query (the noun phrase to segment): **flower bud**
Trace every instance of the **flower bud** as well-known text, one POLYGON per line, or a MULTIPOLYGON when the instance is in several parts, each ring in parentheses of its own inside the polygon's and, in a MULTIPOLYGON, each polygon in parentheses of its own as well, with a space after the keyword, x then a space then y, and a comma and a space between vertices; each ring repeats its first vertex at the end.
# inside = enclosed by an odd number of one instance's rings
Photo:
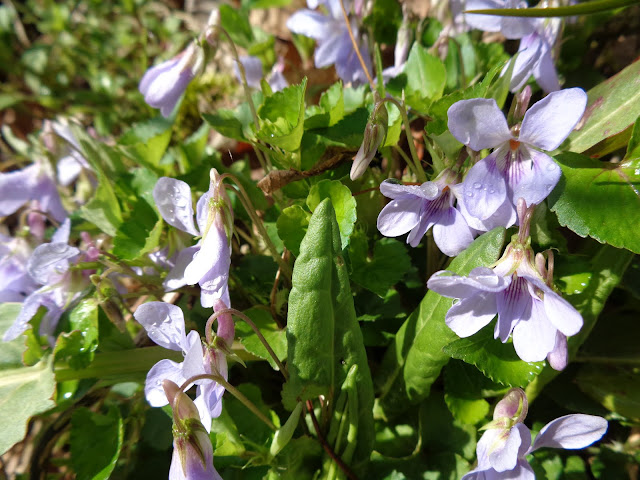
POLYGON ((498 420, 502 418, 506 418, 514 421, 514 423, 520 423, 524 421, 528 412, 528 403, 525 392, 519 388, 512 388, 498 403, 495 408, 493 416, 494 420, 498 420))
POLYGON ((372 115, 365 129, 363 142, 354 159, 350 174, 351 180, 355 180, 363 175, 386 136, 388 125, 388 113, 384 104, 380 99, 376 91, 374 97, 376 101, 372 115))

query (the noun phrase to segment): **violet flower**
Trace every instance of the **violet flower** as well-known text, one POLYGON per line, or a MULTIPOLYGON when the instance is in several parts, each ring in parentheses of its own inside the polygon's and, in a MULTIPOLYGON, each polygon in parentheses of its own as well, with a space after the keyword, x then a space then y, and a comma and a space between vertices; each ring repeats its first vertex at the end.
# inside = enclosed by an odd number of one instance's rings
POLYGON ((58 222, 62 222, 67 218, 67 213, 62 205, 53 177, 48 166, 38 160, 37 162, 23 169, 5 173, 0 173, 0 217, 11 215, 30 200, 38 200, 41 210, 48 213, 58 222))
POLYGON ((378 229, 384 236, 393 237, 410 232, 406 241, 415 248, 429 229, 433 227, 433 234, 435 243, 442 252, 450 256, 455 256, 467 247, 472 241, 476 234, 469 226, 460 212, 453 205, 455 197, 450 187, 456 182, 456 174, 449 170, 445 170, 435 181, 426 182, 419 186, 415 185, 400 185, 386 179, 380 186, 381 193, 393 200, 383 208, 379 215, 377 222, 378 229))
MULTIPOLYGON (((525 362, 537 362, 547 358, 553 369, 560 370, 566 366, 568 358, 566 337, 577 334, 583 326, 583 319, 575 308, 551 289, 545 282, 546 271, 538 271, 534 263, 534 258, 529 239, 516 238, 507 247, 502 257, 493 268, 477 267, 466 276, 460 276, 447 271, 436 272, 427 282, 428 288, 444 296, 458 299, 446 314, 445 322, 458 336, 463 338, 471 336, 487 325, 497 314, 498 318, 494 332, 494 338, 499 338, 504 344, 512 335, 515 352, 525 362)), ((528 223, 521 218, 521 223, 528 223)))
MULTIPOLYGON (((340 0, 308 0, 307 3, 310 9, 314 9, 321 5, 325 5, 328 15, 316 11, 307 9, 296 12, 289 18, 286 25, 292 32, 316 39, 317 45, 314 57, 316 68, 324 68, 334 64, 338 75, 345 83, 365 83, 367 79, 363 71, 352 44, 342 11, 340 0)), ((371 65, 369 51, 362 41, 358 46, 368 70, 371 71, 371 65)), ((352 18, 351 28, 355 38, 358 38, 358 28, 356 22, 352 18)), ((349 2, 345 0, 345 7, 348 11, 350 7, 349 2)))
POLYGON ((448 109, 448 126, 453 136, 459 141, 476 151, 493 148, 493 153, 478 162, 469 170, 464 181, 460 198, 469 214, 482 220, 491 217, 507 198, 514 206, 519 198, 524 198, 527 205, 538 204, 548 196, 557 183, 561 175, 561 170, 552 158, 538 149, 553 151, 564 141, 583 115, 587 101, 587 94, 577 87, 552 93, 532 106, 525 114, 521 126, 510 129, 504 116, 494 100, 478 98, 456 102, 448 109))
MULTIPOLYGON (((540 88, 548 93, 560 90, 558 77, 553 58, 553 48, 557 38, 561 20, 553 18, 551 19, 538 19, 535 30, 521 39, 518 54, 515 60, 510 86, 511 91, 515 92, 521 89, 533 74, 540 88)), ((506 65, 502 75, 508 70, 510 64, 506 65)))
POLYGON ((28 323, 42 305, 47 311, 40 325, 39 335, 47 335, 52 343, 55 329, 62 314, 66 309, 77 297, 82 289, 78 282, 69 269, 71 263, 81 258, 87 261, 94 261, 97 257, 97 253, 90 249, 86 252, 81 252, 78 248, 68 245, 70 223, 68 219, 54 235, 51 243, 42 244, 36 248, 27 263, 27 271, 34 282, 42 287, 28 295, 24 300, 21 310, 13 324, 4 334, 3 341, 9 341, 15 339, 27 329, 28 323))
POLYGON ((172 407, 173 413, 173 443, 174 447, 169 474, 169 480, 223 480, 213 465, 213 449, 210 438, 199 418, 198 410, 191 399, 171 380, 165 380, 162 385, 165 395, 172 407))
POLYGON ((139 90, 144 96, 145 102, 154 108, 160 109, 162 115, 167 118, 171 115, 178 101, 191 81, 202 72, 204 61, 204 52, 202 47, 197 41, 193 41, 185 50, 170 60, 161 63, 149 69, 143 77, 139 85, 139 90))
MULTIPOLYGON (((492 15, 473 14, 468 13, 464 15, 465 23, 473 28, 489 32, 501 32, 508 39, 518 39, 530 34, 534 31, 536 19, 524 17, 512 17, 492 15)), ((520 0, 466 0, 466 5, 464 10, 468 11, 472 10, 513 8, 527 8, 527 2, 520 0)))
MULTIPOLYGON (((261 81, 263 77, 262 63, 259 58, 252 56, 243 56, 239 58, 245 70, 245 74, 248 86, 260 90, 261 88, 261 81)), ((273 92, 281 91, 289 85, 282 73, 284 66, 283 60, 279 59, 274 65, 272 69, 266 78, 266 80, 273 92)), ((241 82, 241 76, 237 64, 233 67, 237 79, 241 82)))
POLYGON ((231 231, 233 223, 233 212, 218 173, 214 168, 210 173, 210 189, 198 199, 196 217, 198 228, 196 228, 193 221, 193 211, 190 188, 185 182, 167 177, 160 178, 153 189, 153 196, 159 211, 164 220, 171 225, 183 231, 202 238, 195 246, 186 248, 179 253, 175 261, 175 265, 165 280, 164 285, 167 290, 174 290, 185 285, 199 284, 201 288, 201 303, 204 308, 212 307, 216 299, 222 299, 226 304, 230 304, 228 286, 231 248, 227 231, 231 231))
POLYGON ((608 423, 604 418, 582 414, 567 415, 553 420, 544 426, 531 445, 531 432, 523 422, 527 414, 527 400, 524 391, 520 389, 511 389, 507 394, 496 406, 493 416, 493 421, 483 428, 487 429, 478 442, 476 450, 478 461, 477 467, 462 477, 462 480, 535 480, 535 475, 525 456, 543 447, 571 449, 582 449, 600 439, 607 431, 608 423))
MULTIPOLYGON (((215 345, 203 345, 199 334, 195 331, 185 332, 185 324, 182 310, 174 305, 157 301, 143 304, 134 312, 134 317, 145 329, 150 338, 157 344, 165 348, 176 351, 182 351, 185 357, 183 362, 177 363, 168 359, 161 360, 154 365, 147 374, 145 385, 145 397, 151 406, 160 407, 169 403, 162 388, 163 381, 168 380, 181 385, 196 375, 216 373, 227 379, 227 364, 224 350, 230 351, 234 336, 233 322, 230 315, 223 315, 218 318, 219 325, 218 331, 224 343, 214 341, 215 345)), ((225 388, 212 380, 202 379, 195 382, 198 386, 195 402, 198 408, 200 420, 209 432, 211 425, 211 419, 219 416, 221 412, 221 401, 225 388)), ((227 306, 219 299, 216 303, 216 311, 227 306)))
POLYGON ((23 302, 27 296, 38 288, 38 284, 32 279, 27 270, 27 266, 28 260, 32 253, 32 248, 24 237, 17 237, 13 238, 0 234, 0 303, 9 302, 23 302))

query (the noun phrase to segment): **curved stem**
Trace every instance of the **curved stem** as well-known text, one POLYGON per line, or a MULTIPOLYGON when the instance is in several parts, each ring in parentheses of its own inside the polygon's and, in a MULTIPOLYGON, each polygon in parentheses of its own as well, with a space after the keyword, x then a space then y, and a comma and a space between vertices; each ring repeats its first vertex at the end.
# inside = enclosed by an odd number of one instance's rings
POLYGON ((288 380, 288 374, 285 367, 278 358, 268 342, 261 333, 259 329, 251 319, 243 313, 233 308, 227 308, 220 310, 209 317, 205 327, 205 335, 208 343, 212 343, 212 330, 213 322, 220 316, 224 314, 231 314, 237 316, 250 326, 254 331, 265 348, 273 359, 285 379, 288 380))

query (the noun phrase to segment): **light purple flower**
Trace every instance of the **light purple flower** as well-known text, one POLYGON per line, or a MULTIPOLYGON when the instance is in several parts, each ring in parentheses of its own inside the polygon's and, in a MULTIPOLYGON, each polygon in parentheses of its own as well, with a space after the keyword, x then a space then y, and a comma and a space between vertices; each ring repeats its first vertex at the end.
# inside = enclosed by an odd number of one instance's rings
POLYGON ((222 299, 226 304, 230 304, 228 288, 231 249, 227 231, 231 231, 233 223, 233 213, 230 207, 230 202, 225 192, 217 170, 211 169, 210 189, 197 201, 196 216, 198 228, 193 224, 193 211, 190 188, 185 182, 167 177, 160 178, 153 189, 153 196, 159 211, 164 220, 171 225, 192 235, 202 237, 197 245, 182 250, 177 256, 174 267, 169 273, 163 284, 168 291, 187 285, 199 284, 201 288, 201 303, 204 308, 212 307, 216 299, 222 299))
POLYGON ((17 237, 13 238, 0 234, 0 302, 23 302, 27 296, 37 289, 38 285, 29 275, 27 269, 27 262, 32 253, 32 248, 24 237, 17 237))
MULTIPOLYGON (((315 67, 324 68, 334 64, 339 77, 347 83, 363 83, 367 81, 354 49, 347 29, 339 0, 308 0, 309 9, 316 9, 320 4, 326 7, 328 15, 312 10, 305 9, 294 13, 287 22, 287 27, 293 32, 315 39, 317 43, 315 54, 315 67)), ((365 44, 361 41, 359 48, 368 70, 371 71, 370 55, 365 44)), ((355 38, 358 38, 358 27, 354 19, 351 19, 351 27, 355 38)), ((348 1, 345 1, 345 7, 348 11, 350 6, 348 1)))
POLYGON ((464 480, 535 480, 535 475, 525 456, 543 447, 571 449, 582 449, 600 439, 606 432, 608 425, 607 421, 601 417, 581 414, 568 415, 555 419, 543 427, 531 446, 531 431, 522 423, 527 413, 527 402, 525 393, 520 389, 512 389, 497 405, 491 423, 485 427, 486 431, 478 442, 476 451, 479 465, 461 478, 464 480))
POLYGON ((48 310, 40 325, 40 335, 46 335, 50 337, 50 341, 53 342, 53 334, 61 315, 68 306, 80 293, 78 285, 72 285, 71 271, 69 271, 70 263, 79 257, 82 251, 67 244, 70 230, 70 223, 68 219, 54 235, 51 243, 42 244, 34 250, 26 265, 27 271, 33 282, 42 287, 34 291, 24 299, 21 310, 13 324, 4 334, 3 341, 9 341, 15 339, 27 329, 28 323, 35 315, 41 305, 48 310))
MULTIPOLYGON (((552 50, 557 38, 561 19, 539 19, 536 25, 536 29, 530 34, 522 38, 520 44, 513 71, 510 86, 511 91, 515 92, 521 89, 529 79, 533 75, 541 88, 547 93, 560 90, 558 77, 554 62, 552 50)), ((502 73, 503 75, 509 67, 508 63, 502 73)))
POLYGON ((514 206, 519 198, 524 198, 527 205, 538 204, 548 196, 557 183, 561 175, 561 170, 551 157, 539 150, 553 151, 564 141, 583 115, 587 101, 587 94, 577 87, 552 93, 532 106, 525 114, 521 127, 510 130, 505 117, 493 99, 473 99, 456 102, 448 109, 448 125, 453 137, 476 151, 493 148, 493 153, 476 163, 468 172, 461 188, 460 198, 469 214, 482 220, 491 217, 507 198, 514 206))
POLYGON ((577 334, 583 326, 583 319, 577 310, 548 286, 533 264, 533 252, 529 246, 514 242, 507 246, 505 253, 493 269, 482 267, 474 268, 468 276, 461 276, 445 271, 436 272, 427 282, 428 288, 444 296, 458 299, 446 314, 445 322, 458 336, 463 338, 471 336, 487 325, 497 314, 498 318, 493 335, 504 343, 512 336, 515 350, 519 357, 526 362, 537 362, 548 358, 553 368, 562 369, 566 365, 567 357, 566 337, 577 334))
POLYGON ((160 109, 162 115, 167 118, 171 115, 178 101, 191 81, 203 71, 204 51, 197 41, 193 41, 185 50, 172 59, 150 68, 143 77, 139 85, 139 90, 144 96, 145 102, 154 108, 160 109))
MULTIPOLYGON (((245 70, 247 84, 252 88, 261 90, 261 81, 263 77, 262 63, 259 58, 252 56, 243 56, 239 58, 245 70)), ((275 63, 272 69, 265 79, 274 92, 279 91, 287 87, 288 83, 282 73, 284 66, 282 59, 275 63)), ((237 65, 234 65, 235 76, 241 82, 241 76, 237 65)))
MULTIPOLYGON (((513 17, 492 15, 470 14, 468 13, 464 15, 466 23, 473 28, 489 32, 500 32, 508 39, 519 39, 533 32, 536 19, 524 17, 513 17)), ((527 2, 520 0, 467 0, 465 10, 498 9, 508 8, 512 9, 517 8, 527 8, 527 2)))
POLYGON ((62 205, 56 186, 48 167, 41 162, 37 162, 23 169, 0 174, 0 217, 11 215, 30 200, 38 200, 41 210, 50 214, 57 222, 62 222, 67 217, 67 213, 62 205))
MULTIPOLYGON (((185 332, 185 324, 182 310, 177 306, 163 302, 149 302, 139 306, 133 317, 143 326, 152 340, 157 344, 165 348, 176 351, 182 351, 185 357, 183 362, 177 363, 168 359, 164 359, 155 364, 147 374, 145 385, 145 396, 151 406, 160 407, 169 403, 162 387, 163 381, 170 380, 181 386, 193 376, 217 372, 227 380, 227 363, 225 354, 212 346, 204 346, 197 331, 185 332)), ((211 425, 211 419, 220 416, 222 404, 221 400, 225 388, 212 380, 202 379, 195 382, 198 386, 195 401, 201 420, 209 432, 211 425)), ((230 315, 221 315, 219 319, 219 332, 225 343, 223 346, 232 346, 234 334, 233 323, 230 315)), ((219 299, 216 303, 217 310, 227 306, 219 299)))
POLYGON ((435 243, 442 252, 450 256, 455 256, 467 247, 473 240, 476 234, 469 226, 460 211, 453 206, 455 197, 450 187, 456 180, 456 176, 452 171, 447 170, 433 182, 426 182, 419 186, 415 185, 402 185, 386 180, 380 186, 381 193, 393 200, 383 208, 379 215, 377 222, 378 229, 384 236, 393 237, 410 232, 406 241, 415 248, 429 229, 433 227, 433 234, 435 243))
POLYGON ((170 380, 164 380, 163 385, 164 394, 172 406, 174 424, 173 428, 174 436, 174 447, 169 474, 169 480, 222 480, 213 464, 213 449, 210 438, 199 418, 198 411, 194 403, 185 393, 180 391, 178 386, 170 380))

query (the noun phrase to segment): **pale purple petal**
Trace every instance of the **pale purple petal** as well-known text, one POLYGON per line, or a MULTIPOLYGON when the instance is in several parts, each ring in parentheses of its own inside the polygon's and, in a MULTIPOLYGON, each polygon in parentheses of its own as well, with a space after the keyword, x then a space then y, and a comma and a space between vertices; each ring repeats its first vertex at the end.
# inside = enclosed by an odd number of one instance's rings
POLYGON ((519 452, 526 452, 531 444, 531 435, 529 429, 522 423, 518 423, 509 430, 507 440, 498 448, 493 450, 489 455, 489 460, 492 467, 498 472, 506 472, 514 469, 518 462, 519 452))
POLYGON ((346 31, 346 27, 342 28, 342 25, 328 24, 326 29, 327 33, 327 36, 321 39, 317 39, 318 42, 314 56, 314 63, 317 68, 324 68, 336 63, 338 58, 339 52, 343 49, 353 48, 344 43, 342 34, 346 31))
POLYGON ((70 234, 71 222, 69 218, 66 218, 63 222, 52 236, 51 243, 68 243, 70 234))
POLYGON ((518 356, 525 362, 534 362, 543 361, 554 348, 556 340, 556 334, 557 330, 548 319, 542 301, 534 299, 532 303, 531 312, 531 317, 527 320, 522 320, 518 322, 513 330, 513 345, 518 356))
POLYGON ((515 276, 508 288, 498 294, 497 297, 498 321, 495 328, 495 338, 499 338, 504 343, 507 341, 517 323, 522 320, 527 320, 531 317, 532 299, 527 287, 527 280, 521 277, 515 276))
POLYGON ((523 17, 501 17, 501 33, 508 39, 518 39, 530 34, 535 31, 535 23, 536 19, 523 17))
POLYGON ((81 172, 83 167, 81 163, 76 158, 74 155, 69 155, 59 159, 56 166, 58 179, 59 183, 64 186, 67 186, 77 179, 81 172))
POLYGON ((28 323, 36 313, 43 302, 42 296, 39 289, 27 297, 22 305, 22 308, 11 327, 3 334, 3 341, 10 341, 19 337, 27 328, 28 323))
POLYGON ((424 200, 417 196, 406 194, 393 200, 384 207, 380 213, 377 220, 377 227, 381 234, 388 237, 394 237, 405 234, 415 227, 420 221, 420 213, 422 204, 424 200))
POLYGON ((289 84, 282 72, 278 71, 273 71, 268 79, 268 83, 274 93, 282 90, 289 86, 289 84))
POLYGON ((470 272, 468 276, 460 276, 447 271, 440 271, 433 274, 430 278, 427 283, 428 288, 435 291, 441 295, 453 298, 466 298, 474 295, 480 292, 499 292, 507 288, 511 281, 511 277, 505 277, 495 274, 494 271, 486 267, 476 267, 470 272))
POLYGON ((457 140, 477 151, 487 148, 493 148, 509 141, 512 137, 505 117, 494 99, 477 98, 468 100, 462 100, 455 103, 448 109, 448 126, 451 133, 457 140))
MULTIPOLYGON (((263 72, 262 63, 260 59, 254 56, 241 56, 240 61, 244 67, 247 84, 251 87, 257 89, 261 89, 261 81, 263 77, 263 72)), ((241 82, 241 76, 237 64, 234 64, 234 70, 236 78, 241 82)))
MULTIPOLYGON (((466 208, 465 202, 459 201, 457 207, 461 213, 470 228, 479 232, 485 232, 501 226, 508 228, 514 224, 517 218, 516 211, 513 204, 509 199, 505 198, 503 204, 491 216, 486 219, 482 220, 470 214, 466 208)), ((460 184, 451 189, 456 195, 462 197, 464 184, 460 184)))
POLYGON ((417 247, 420 242, 422 238, 426 233, 435 223, 435 219, 431 212, 425 212, 426 209, 423 207, 420 216, 420 220, 418 224, 412 229, 407 237, 407 243, 413 247, 417 247))
MULTIPOLYGON (((195 331, 191 331, 188 338, 189 348, 187 349, 184 361, 182 365, 182 374, 187 379, 194 376, 210 373, 204 368, 204 358, 202 342, 201 342, 199 334, 195 331)), ((200 384, 208 381, 206 380, 199 380, 195 382, 200 384)))
POLYGON ((153 407, 161 407, 169 403, 166 397, 162 384, 165 379, 171 380, 180 387, 186 380, 182 374, 182 365, 168 359, 163 359, 156 363, 148 372, 145 383, 145 396, 149 404, 153 407))
POLYGON ((207 227, 208 221, 209 216, 212 211, 211 206, 209 200, 212 196, 212 188, 210 185, 210 189, 201 196, 198 200, 196 207, 196 221, 201 235, 204 235, 207 227))
POLYGON ((548 354, 547 359, 548 363, 553 369, 557 371, 561 371, 567 366, 569 358, 568 351, 567 337, 559 331, 556 334, 556 342, 553 350, 548 354))
POLYGON ((138 307, 134 314, 134 318, 145 328, 149 337, 157 344, 165 348, 173 350, 186 352, 189 346, 187 342, 185 331, 185 325, 182 310, 177 306, 163 302, 154 301, 145 303, 138 307))
POLYGON ((59 281, 61 276, 68 270, 68 261, 80 253, 80 250, 65 243, 47 243, 39 246, 35 249, 27 264, 27 270, 33 279, 37 282, 43 285, 50 285, 59 281))
MULTIPOLYGON (((352 45, 348 32, 345 27, 341 36, 340 42, 342 46, 339 48, 335 64, 336 72, 341 79, 348 83, 365 83, 367 78, 362 69, 362 66, 352 45)), ((360 43, 359 48, 366 67, 370 73, 372 70, 369 51, 365 43, 360 43)))
POLYGON ((474 238, 474 234, 460 212, 452 207, 443 212, 433 228, 433 234, 434 240, 439 249, 446 255, 452 257, 457 255, 468 247, 472 242, 474 238))
POLYGON ((495 293, 489 292, 481 292, 471 297, 465 298, 454 304, 447 312, 445 322, 459 337, 464 338, 471 336, 490 323, 495 316, 497 311, 495 293))
POLYGON ((38 182, 33 193, 33 198, 39 200, 42 210, 51 214, 52 217, 57 221, 62 222, 68 216, 66 211, 62 205, 60 197, 55 184, 52 178, 45 174, 41 174, 38 180, 38 182))
POLYGON ((331 20, 326 16, 318 12, 307 10, 302 10, 295 13, 287 20, 286 24, 287 28, 293 32, 299 34, 318 40, 325 40, 333 35, 331 20))
POLYGON ((499 477, 496 477, 496 479, 505 480, 535 480, 536 478, 534 472, 532 468, 529 464, 526 459, 520 458, 515 468, 510 472, 505 472, 501 473, 499 477))
POLYGON ((556 149, 568 136, 582 117, 587 103, 587 95, 581 88, 571 88, 551 93, 528 109, 524 117, 518 141, 530 144, 544 150, 551 151, 556 149))
POLYGON ((13 213, 30 199, 35 198, 35 193, 34 191, 37 186, 40 168, 36 163, 23 169, 7 173, 0 173, 0 217, 7 216, 13 213))
POLYGON ((577 334, 581 329, 583 325, 583 319, 579 312, 567 301, 560 296, 545 285, 538 281, 536 285, 544 291, 544 296, 543 303, 546 314, 550 322, 561 332, 567 336, 572 336, 577 334))
POLYGON ((521 155, 519 161, 509 163, 507 176, 512 191, 511 200, 515 205, 519 198, 523 198, 528 206, 538 204, 549 195, 558 182, 562 173, 560 167, 547 154, 533 149, 521 144, 518 150, 521 155))
POLYGON ((426 182, 421 185, 403 185, 385 179, 380 185, 380 192, 387 197, 393 199, 409 194, 417 196, 427 200, 433 200, 439 196, 441 191, 436 182, 426 182))
POLYGON ((596 416, 581 414, 573 414, 564 416, 556 419, 544 426, 536 438, 533 447, 531 451, 545 447, 571 449, 579 449, 587 447, 598 440, 606 433, 608 426, 608 422, 603 418, 596 416))
POLYGON ((177 289, 188 284, 184 276, 185 269, 192 261, 194 257, 201 247, 197 245, 186 248, 180 251, 175 261, 175 265, 168 274, 163 283, 165 290, 169 291, 177 289))
MULTIPOLYGON (((511 62, 515 61, 510 82, 510 90, 513 92, 520 90, 526 83, 532 74, 542 52, 542 39, 537 33, 533 33, 522 38, 517 56, 511 62)), ((511 63, 508 63, 503 70, 501 75, 505 74, 511 63)))
POLYGON ((546 48, 540 56, 539 60, 534 67, 533 73, 539 86, 547 93, 561 90, 557 73, 552 55, 552 52, 550 48, 546 48))
POLYGON ((483 220, 490 218, 503 204, 506 198, 507 190, 505 179, 503 175, 499 170, 496 163, 497 156, 503 156, 507 153, 501 148, 499 148, 486 158, 481 160, 472 167, 467 174, 461 188, 462 194, 459 201, 464 203, 465 208, 471 215, 483 220))
POLYGON ((199 236, 199 232, 195 229, 193 218, 194 213, 192 203, 190 186, 182 181, 167 177, 161 177, 157 182, 153 190, 153 197, 160 213, 164 220, 169 224, 179 229, 195 236, 199 236))
POLYGON ((205 282, 218 282, 217 278, 224 273, 224 264, 229 260, 229 248, 225 230, 217 218, 210 227, 208 232, 203 232, 205 236, 201 242, 200 249, 195 255, 192 261, 186 268, 184 278, 190 286, 197 283, 204 279, 205 282))
MULTIPOLYGON (((501 16, 474 14, 465 14, 465 20, 467 24, 473 28, 489 32, 499 32, 502 25, 501 16)), ((480 10, 505 8, 504 1, 487 0, 467 0, 465 10, 480 10)))
POLYGON ((215 290, 209 291, 210 290, 201 289, 201 305, 205 308, 210 308, 214 305, 217 300, 223 300, 226 304, 230 304, 230 298, 229 294, 228 283, 224 283, 221 287, 215 290))

